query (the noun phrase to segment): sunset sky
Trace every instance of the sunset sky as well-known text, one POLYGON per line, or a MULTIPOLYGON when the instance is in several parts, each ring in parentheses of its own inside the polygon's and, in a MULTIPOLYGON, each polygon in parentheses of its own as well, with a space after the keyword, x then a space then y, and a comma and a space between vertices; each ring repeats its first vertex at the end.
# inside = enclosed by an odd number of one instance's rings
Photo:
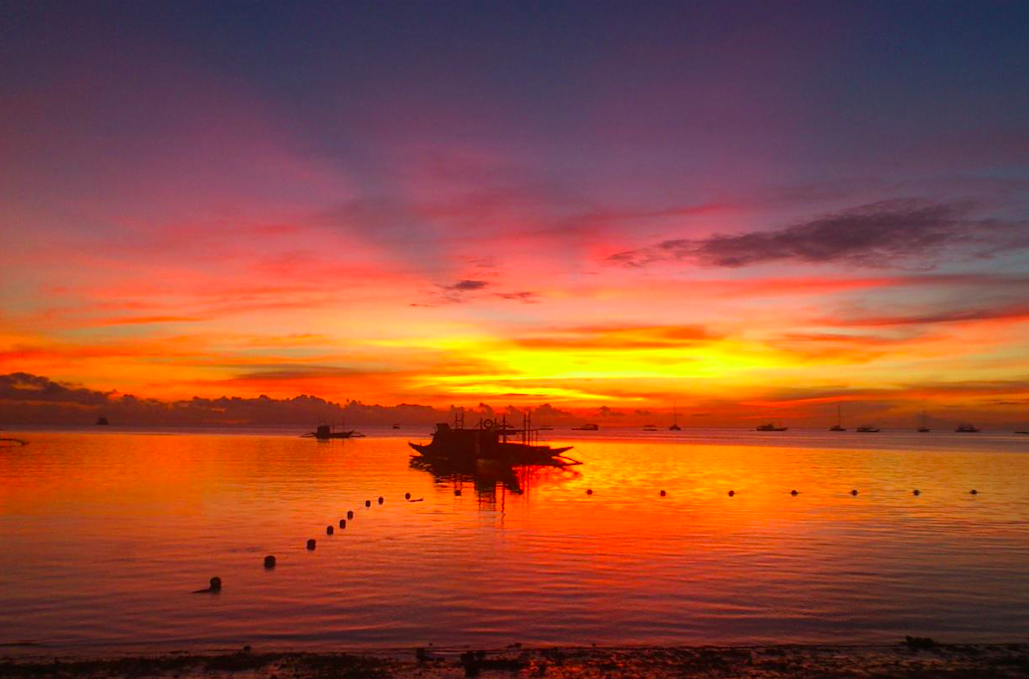
POLYGON ((899 419, 925 408, 986 419, 1022 419, 1029 400, 1029 2, 535 3, 3 3, 0 17, 0 373, 23 372, 93 389, 161 398, 314 394, 377 403, 553 404, 568 409, 679 410, 720 424, 749 417, 835 417, 835 403, 899 419))

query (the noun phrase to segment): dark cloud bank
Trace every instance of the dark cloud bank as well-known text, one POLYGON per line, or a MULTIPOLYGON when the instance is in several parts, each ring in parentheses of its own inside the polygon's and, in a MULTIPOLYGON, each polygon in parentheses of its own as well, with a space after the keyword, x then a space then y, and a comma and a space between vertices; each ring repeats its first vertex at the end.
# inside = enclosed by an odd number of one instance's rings
MULTIPOLYGON (((98 416, 105 415, 114 425, 137 426, 263 426, 286 425, 309 429, 321 422, 346 422, 355 426, 400 423, 426 426, 451 419, 453 408, 446 410, 424 405, 402 404, 395 406, 371 405, 352 400, 343 404, 305 395, 289 399, 275 399, 263 395, 255 398, 225 397, 166 401, 103 392, 61 384, 45 377, 24 373, 0 374, 0 426, 15 424, 80 426, 93 424, 98 416)), ((535 421, 552 423, 573 421, 573 414, 545 405, 534 410, 535 421)), ((521 413, 511 408, 501 412, 481 403, 475 412, 490 418, 506 413, 514 422, 521 423, 521 413)))
POLYGON ((617 253, 608 258, 609 262, 635 268, 666 261, 692 261, 702 265, 731 268, 783 261, 814 263, 838 263, 870 267, 895 266, 916 263, 930 267, 935 259, 945 258, 953 251, 972 256, 990 256, 1004 249, 1029 247, 1029 223, 974 217, 976 206, 971 203, 932 203, 916 199, 902 199, 868 204, 776 230, 712 236, 707 238, 666 240, 649 247, 617 253))

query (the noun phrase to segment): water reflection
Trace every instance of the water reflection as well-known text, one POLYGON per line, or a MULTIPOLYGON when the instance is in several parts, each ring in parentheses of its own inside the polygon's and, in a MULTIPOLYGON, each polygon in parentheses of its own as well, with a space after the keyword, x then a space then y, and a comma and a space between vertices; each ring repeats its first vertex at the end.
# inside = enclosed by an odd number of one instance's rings
POLYGON ((412 455, 409 464, 410 468, 431 474, 437 486, 450 487, 457 494, 463 494, 467 486, 471 486, 481 506, 492 508, 502 507, 507 494, 522 496, 536 486, 550 482, 566 481, 579 478, 582 474, 573 468, 562 465, 511 465, 499 460, 476 459, 456 460, 412 455))

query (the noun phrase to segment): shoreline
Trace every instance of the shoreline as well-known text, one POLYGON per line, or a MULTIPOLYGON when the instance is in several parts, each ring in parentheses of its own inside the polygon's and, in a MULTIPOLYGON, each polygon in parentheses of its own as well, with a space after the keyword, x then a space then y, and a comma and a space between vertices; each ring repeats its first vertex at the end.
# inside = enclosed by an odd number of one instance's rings
POLYGON ((189 677, 231 677, 235 679, 319 679, 328 677, 386 679, 417 677, 425 679, 449 679, 470 676, 496 677, 605 678, 649 677, 654 679, 734 677, 743 676, 768 679, 803 678, 906 677, 960 679, 966 677, 1029 677, 1029 642, 978 644, 937 644, 928 639, 910 639, 892 644, 864 645, 832 644, 825 645, 691 646, 525 647, 514 645, 499 649, 442 648, 432 647, 379 650, 349 650, 344 652, 254 651, 249 647, 233 652, 210 653, 183 651, 160 653, 92 655, 27 654, 11 656, 0 646, 0 677, 53 677, 106 679, 115 677, 177 679, 189 677))

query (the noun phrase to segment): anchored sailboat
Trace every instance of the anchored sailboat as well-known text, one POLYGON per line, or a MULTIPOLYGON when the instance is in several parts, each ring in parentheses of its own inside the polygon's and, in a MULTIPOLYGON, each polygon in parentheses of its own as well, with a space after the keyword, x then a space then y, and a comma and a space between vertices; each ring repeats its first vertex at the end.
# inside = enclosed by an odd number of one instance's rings
POLYGON ((838 403, 837 408, 837 414, 838 416, 836 424, 830 427, 829 431, 838 432, 843 432, 847 431, 842 424, 842 420, 841 407, 838 403))

